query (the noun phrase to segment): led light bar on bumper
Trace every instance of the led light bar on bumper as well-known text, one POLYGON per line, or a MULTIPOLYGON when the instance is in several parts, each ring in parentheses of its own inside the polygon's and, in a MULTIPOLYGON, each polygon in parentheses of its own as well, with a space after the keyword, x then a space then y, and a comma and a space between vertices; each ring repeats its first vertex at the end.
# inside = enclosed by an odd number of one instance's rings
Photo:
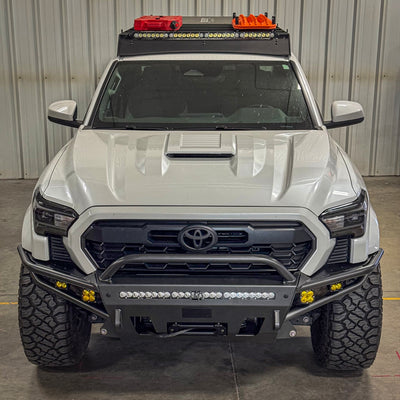
POLYGON ((358 197, 354 202, 341 206, 328 209, 321 214, 319 218, 329 230, 332 237, 344 236, 348 235, 354 238, 360 237, 364 235, 368 208, 368 201, 366 193, 363 189, 358 197))
POLYGON ((213 300, 225 299, 254 300, 271 300, 275 299, 276 295, 274 292, 222 292, 218 291, 214 292, 200 291, 135 291, 132 292, 128 291, 121 291, 118 296, 122 299, 173 299, 171 300, 177 299, 206 300, 208 299, 213 300))
POLYGON ((41 194, 39 190, 37 190, 34 196, 33 205, 33 219, 35 232, 39 235, 53 234, 66 236, 69 228, 77 218, 78 214, 71 208, 46 200, 41 194))

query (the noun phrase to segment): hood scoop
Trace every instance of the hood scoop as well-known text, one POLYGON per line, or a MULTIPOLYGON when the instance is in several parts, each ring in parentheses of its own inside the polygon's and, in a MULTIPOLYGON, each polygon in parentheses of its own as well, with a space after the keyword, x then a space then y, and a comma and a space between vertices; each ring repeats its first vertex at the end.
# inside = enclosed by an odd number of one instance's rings
POLYGON ((229 132, 217 133, 196 133, 172 132, 169 135, 165 153, 168 157, 175 158, 230 158, 236 155, 236 144, 235 135, 229 132))

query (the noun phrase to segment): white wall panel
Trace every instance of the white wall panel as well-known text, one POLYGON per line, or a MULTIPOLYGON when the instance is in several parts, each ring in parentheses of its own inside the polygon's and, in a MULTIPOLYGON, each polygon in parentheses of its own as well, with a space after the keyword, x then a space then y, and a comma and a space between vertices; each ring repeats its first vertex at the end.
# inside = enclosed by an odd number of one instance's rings
POLYGON ((116 25, 116 16, 115 1, 94 0, 90 0, 89 5, 90 17, 91 38, 92 56, 94 64, 94 73, 96 84, 100 79, 103 72, 110 59, 110 54, 116 54, 118 29, 116 25))
POLYGON ((22 160, 20 144, 20 119, 17 86, 17 82, 15 72, 15 59, 13 30, 12 26, 13 18, 8 2, 5 0, 1 0, 0 3, 0 91, 0 120, 1 124, 0 133, 0 138, 1 142, 0 149, 0 178, 5 179, 9 178, 22 177, 22 160))
MULTIPOLYGON (((116 0, 115 6, 116 8, 116 25, 118 32, 125 30, 132 26, 135 17, 142 15, 142 0, 116 0)), ((117 39, 115 36, 115 43, 117 43, 117 39)))
POLYGON ((80 0, 69 0, 67 1, 61 0, 65 30, 65 43, 67 54, 67 63, 69 78, 68 82, 70 93, 70 98, 78 102, 78 118, 82 118, 90 101, 91 96, 94 91, 96 81, 94 73, 94 63, 93 46, 91 34, 91 26, 93 23, 90 18, 89 2, 80 0))
MULTIPOLYGON (((352 43, 353 31, 354 27, 353 22, 354 15, 353 15, 355 0, 341 1, 330 2, 329 17, 329 26, 327 49, 327 58, 325 74, 325 105, 323 112, 326 119, 330 118, 331 102, 338 99, 349 100, 349 89, 351 81, 352 43)), ((332 130, 332 137, 346 150, 347 128, 341 128, 332 130)))
POLYGON ((276 15, 276 19, 280 25, 289 31, 291 36, 291 49, 293 53, 299 56, 299 51, 301 36, 302 11, 303 1, 295 0, 281 0, 277 2, 276 15))
POLYGON ((196 15, 222 16, 222 1, 220 0, 197 0, 196 5, 196 15))
POLYGON ((380 175, 385 175, 400 174, 399 155, 400 119, 399 115, 400 111, 400 75, 399 71, 400 67, 400 2, 397 0, 388 0, 385 6, 383 22, 383 33, 381 39, 381 46, 379 76, 379 89, 378 87, 379 99, 376 120, 376 142, 374 158, 374 173, 380 175))
MULTIPOLYGON (((43 98, 44 92, 41 78, 42 52, 42 44, 39 38, 38 25, 37 3, 27 0, 19 0, 16 2, 12 2, 11 7, 13 22, 12 28, 15 41, 15 70, 17 78, 16 88, 18 96, 18 104, 20 112, 20 121, 22 152, 24 171, 22 177, 29 178, 37 177, 45 166, 47 162, 47 141, 45 129, 45 112, 43 98)), ((64 82, 60 82, 61 87, 64 82)))
POLYGON ((321 110, 325 108, 324 96, 325 84, 325 80, 327 40, 327 35, 329 16, 329 0, 305 0, 303 10, 301 53, 301 59, 303 68, 321 110))
MULTIPOLYGON (((232 15, 235 11, 238 15, 240 14, 246 15, 250 14, 248 8, 249 4, 248 0, 233 0, 231 1, 223 1, 222 15, 232 15)), ((252 11, 255 12, 257 11, 252 11)))
POLYGON ((68 84, 60 86, 60 82, 68 82, 68 79, 64 41, 62 9, 59 2, 52 0, 40 0, 37 2, 38 12, 38 24, 39 36, 41 44, 41 68, 39 76, 39 81, 43 89, 42 103, 44 114, 42 117, 45 124, 45 132, 47 139, 47 145, 48 161, 53 157, 67 140, 71 138, 71 129, 47 121, 46 115, 47 106, 53 102, 63 98, 69 98, 68 84))
POLYGON ((169 11, 170 15, 175 15, 192 16, 196 14, 196 0, 170 0, 169 3, 169 11))
POLYGON ((261 13, 268 12, 268 16, 271 17, 275 15, 276 14, 277 0, 249 0, 249 8, 250 13, 257 15, 261 13))
POLYGON ((357 161, 358 167, 364 174, 370 173, 370 156, 372 148, 373 136, 374 109, 377 99, 375 92, 376 84, 378 79, 376 59, 379 45, 379 36, 376 29, 371 29, 371 27, 376 26, 379 22, 381 7, 381 2, 374 0, 364 0, 357 3, 357 16, 356 16, 354 56, 352 74, 352 81, 350 97, 353 100, 362 103, 365 114, 365 123, 349 127, 348 138, 348 148, 346 149, 351 157, 357 161))
POLYGON ((167 0, 143 0, 142 3, 143 10, 142 8, 143 15, 168 15, 169 13, 169 1, 167 0))
POLYGON ((46 111, 49 104, 57 99, 72 98, 78 102, 78 116, 82 117, 107 62, 116 52, 117 32, 132 26, 134 18, 145 14, 184 15, 230 15, 234 12, 246 14, 268 12, 270 17, 276 14, 279 25, 291 33, 292 50, 301 61, 324 117, 329 118, 331 101, 341 99, 353 99, 362 103, 366 113, 365 123, 356 126, 332 131, 332 135, 348 152, 364 175, 400 174, 400 142, 399 138, 400 82, 399 70, 400 66, 400 0, 146 0, 0 0, 0 142, 0 178, 33 178, 38 176, 47 162, 73 134, 72 129, 51 124, 46 119, 46 111))

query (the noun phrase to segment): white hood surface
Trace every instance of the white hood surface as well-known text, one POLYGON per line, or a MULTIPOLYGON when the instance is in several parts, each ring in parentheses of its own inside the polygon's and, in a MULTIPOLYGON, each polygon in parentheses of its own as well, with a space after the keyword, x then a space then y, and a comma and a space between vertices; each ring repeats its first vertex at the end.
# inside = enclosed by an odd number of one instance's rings
POLYGON ((46 198, 74 208, 79 213, 94 206, 155 206, 304 207, 319 215, 325 208, 353 200, 356 196, 345 162, 337 146, 324 131, 219 131, 201 132, 168 131, 92 130, 86 129, 80 131, 70 143, 66 145, 53 170, 41 184, 46 198))

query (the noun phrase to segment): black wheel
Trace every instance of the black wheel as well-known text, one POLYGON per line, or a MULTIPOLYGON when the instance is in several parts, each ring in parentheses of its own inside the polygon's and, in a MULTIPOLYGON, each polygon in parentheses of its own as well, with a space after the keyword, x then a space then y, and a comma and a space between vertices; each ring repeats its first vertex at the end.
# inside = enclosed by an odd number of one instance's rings
POLYGON ((311 325, 311 335, 313 348, 319 362, 323 366, 329 369, 340 370, 358 370, 370 367, 374 361, 378 350, 381 335, 382 317, 382 289, 380 265, 368 277, 359 289, 321 308, 321 316, 311 325))
POLYGON ((86 351, 90 338, 91 326, 86 312, 78 308, 59 297, 42 289, 36 285, 27 269, 22 265, 19 286, 19 304, 18 309, 20 334, 26 357, 31 362, 37 365, 52 367, 64 367, 78 364, 86 351))

